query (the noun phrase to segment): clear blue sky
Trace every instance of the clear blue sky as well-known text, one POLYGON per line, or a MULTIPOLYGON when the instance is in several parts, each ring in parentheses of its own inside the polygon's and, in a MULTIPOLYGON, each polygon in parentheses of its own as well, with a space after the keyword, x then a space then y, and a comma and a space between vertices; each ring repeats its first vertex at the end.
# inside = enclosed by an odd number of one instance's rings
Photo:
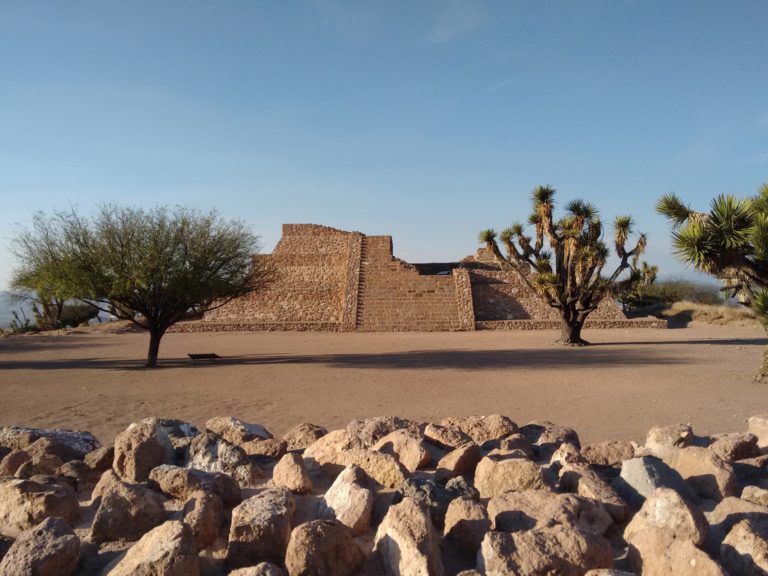
POLYGON ((768 176, 768 2, 571 0, 526 2, 466 0, 402 1, 343 0, 59 2, 1 0, 0 19, 0 288, 8 281, 11 263, 6 246, 16 224, 27 225, 34 210, 77 206, 86 213, 99 200, 151 206, 160 203, 216 207, 227 217, 241 217, 262 235, 267 252, 275 245, 283 222, 310 222, 394 237, 396 254, 413 262, 455 260, 475 251, 479 229, 501 228, 528 215, 530 189, 548 183, 559 189, 561 202, 578 196, 596 203, 606 218, 630 212, 651 238, 648 259, 673 276, 684 269, 670 254, 667 224, 651 209, 658 195, 673 190, 701 208, 718 193, 752 194, 768 176))

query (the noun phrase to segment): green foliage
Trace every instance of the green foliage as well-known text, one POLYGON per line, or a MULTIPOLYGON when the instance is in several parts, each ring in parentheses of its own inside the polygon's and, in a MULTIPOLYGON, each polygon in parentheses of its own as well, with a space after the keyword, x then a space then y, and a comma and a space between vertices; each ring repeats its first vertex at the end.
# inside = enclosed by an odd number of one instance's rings
POLYGON ((534 227, 530 235, 526 234, 524 226, 517 222, 503 231, 499 237, 508 253, 504 256, 496 243, 496 234, 492 229, 480 233, 480 239, 499 260, 519 270, 523 279, 553 307, 560 311, 563 321, 570 332, 563 337, 564 343, 581 344, 580 331, 587 316, 596 309, 600 300, 607 294, 616 290, 619 283, 628 281, 622 274, 632 277, 630 259, 638 257, 645 249, 645 235, 639 235, 636 245, 630 250, 625 249, 625 244, 634 232, 632 219, 627 216, 618 218, 614 225, 614 241, 620 262, 611 275, 602 276, 610 252, 603 239, 603 228, 598 209, 592 204, 579 199, 572 200, 565 205, 565 215, 558 220, 554 218, 555 189, 549 186, 539 186, 531 192, 533 211, 527 222, 534 227))
POLYGON ((734 296, 743 304, 752 308, 764 322, 768 322, 768 315, 764 314, 762 293, 768 289, 768 185, 763 184, 753 198, 739 199, 732 195, 721 195, 713 199, 707 213, 696 212, 684 205, 675 194, 667 194, 658 200, 656 210, 666 216, 672 225, 673 247, 680 258, 697 269, 715 276, 721 280, 728 295, 734 296))
POLYGON ((191 310, 202 312, 222 305, 230 300, 259 288, 269 279, 270 272, 261 259, 252 259, 258 249, 257 238, 239 221, 225 221, 214 211, 206 213, 183 207, 159 207, 151 210, 105 205, 100 207, 92 218, 85 218, 74 212, 56 212, 51 216, 37 215, 33 230, 20 235, 16 240, 17 256, 22 264, 17 277, 42 277, 55 287, 54 294, 76 298, 149 330, 151 337, 147 365, 155 366, 160 339, 167 329, 191 310), (38 259, 39 253, 55 255, 50 260, 38 259))
POLYGON ((31 324, 31 319, 27 317, 22 308, 20 309, 21 317, 17 311, 12 311, 12 318, 10 328, 12 334, 20 334, 40 331, 38 327, 31 324))

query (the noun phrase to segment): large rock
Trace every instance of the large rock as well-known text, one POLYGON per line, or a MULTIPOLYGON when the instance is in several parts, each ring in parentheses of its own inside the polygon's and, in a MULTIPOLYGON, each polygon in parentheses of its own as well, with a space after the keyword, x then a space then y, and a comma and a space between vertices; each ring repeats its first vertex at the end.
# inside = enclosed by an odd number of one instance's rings
POLYGON ((665 529, 649 528, 638 533, 634 536, 627 557, 627 562, 630 567, 639 574, 647 574, 657 576, 728 576, 719 565, 705 553, 696 547, 692 541, 682 538, 676 538, 665 529))
POLYGON ((410 431, 413 435, 418 435, 420 431, 420 427, 417 423, 397 417, 387 416, 381 417, 374 417, 363 419, 357 419, 350 421, 346 429, 353 444, 353 447, 364 447, 369 448, 374 446, 380 439, 396 430, 404 429, 410 431))
POLYGON ((760 452, 758 445, 758 438, 754 434, 748 433, 732 433, 728 434, 724 434, 713 437, 713 442, 707 447, 723 460, 727 462, 742 460, 759 456, 760 452))
POLYGON ((97 543, 116 540, 136 540, 153 528, 163 523, 166 519, 164 506, 165 498, 161 495, 149 489, 142 485, 126 483, 117 479, 99 488, 100 502, 91 527, 91 540, 97 543))
POLYGON ((408 471, 391 455, 368 449, 361 448, 344 451, 337 454, 335 463, 344 466, 356 466, 360 468, 372 479, 382 486, 389 488, 396 488, 405 481, 408 471))
POLYGON ((627 517, 628 507, 626 503, 611 486, 606 482, 594 471, 587 466, 576 464, 567 464, 560 470, 560 479, 562 487, 579 495, 599 501, 615 521, 621 522, 627 517))
POLYGON ((324 427, 309 423, 300 423, 292 428, 281 437, 286 443, 287 450, 291 451, 302 450, 307 448, 316 441, 325 436, 328 432, 324 427))
POLYGON ((603 535, 614 522, 599 502, 572 494, 554 494, 547 490, 527 490, 516 492, 506 492, 490 499, 488 503, 488 512, 494 531, 515 532, 533 529, 548 528, 558 525, 573 527, 585 532, 603 535))
POLYGON ((390 507, 377 531, 374 545, 382 563, 386 574, 394 576, 443 576, 445 572, 442 562, 439 546, 439 538, 426 511, 414 500, 407 498, 400 503, 390 507))
POLYGON ((749 520, 755 525, 764 530, 768 530, 768 507, 734 497, 727 497, 718 503, 716 507, 709 512, 705 512, 705 516, 710 525, 708 541, 712 547, 719 546, 727 534, 735 525, 743 520, 749 520))
POLYGON ((413 473, 418 469, 424 467, 430 463, 431 458, 429 453, 426 449, 422 440, 413 436, 412 433, 404 429, 400 429, 394 431, 380 439, 373 447, 374 450, 394 456, 406 469, 408 472, 413 473))
POLYGON ((469 443, 473 442, 470 436, 461 431, 459 428, 452 426, 445 426, 437 424, 428 424, 424 431, 424 436, 430 441, 438 446, 448 449, 454 449, 469 443))
POLYGON ((512 420, 505 416, 497 414, 485 416, 453 417, 446 418, 441 423, 442 426, 457 428, 467 435, 477 444, 483 444, 488 441, 499 440, 517 432, 518 427, 512 420))
POLYGON ((641 506, 645 499, 651 496, 657 488, 670 488, 681 494, 686 499, 693 502, 698 502, 698 498, 679 473, 660 460, 654 457, 646 456, 625 460, 622 465, 620 476, 611 484, 617 493, 632 506, 637 509, 641 506))
POLYGON ((229 572, 229 576, 284 576, 285 574, 283 570, 273 563, 263 562, 255 566, 240 568, 229 572))
POLYGON ((69 484, 56 478, 36 477, 35 480, 9 479, 0 479, 0 534, 14 538, 18 537, 21 532, 38 524, 46 518, 53 517, 62 518, 72 525, 79 519, 79 507, 76 493, 69 484))
POLYGON ((496 460, 485 456, 476 466, 474 482, 481 498, 491 498, 508 491, 515 491, 531 489, 545 489, 550 487, 540 467, 535 463, 527 459, 515 458, 496 460))
POLYGON ((314 520, 299 525, 292 531, 285 558, 285 564, 290 576, 354 576, 365 560, 365 556, 356 543, 351 530, 346 526, 334 520, 314 520))
POLYGON ((374 502, 374 496, 372 491, 362 486, 361 483, 364 479, 364 474, 357 466, 350 466, 342 471, 337 477, 331 486, 326 492, 319 506, 320 518, 335 519, 347 526, 357 535, 366 532, 370 526, 371 518, 374 502))
POLYGON ((337 463, 339 453, 359 446, 359 442, 355 443, 347 430, 341 429, 332 431, 323 436, 308 447, 306 449, 303 455, 307 467, 311 469, 316 469, 324 465, 337 463))
POLYGON ((84 460, 85 464, 95 471, 102 473, 111 468, 114 460, 114 446, 103 446, 105 447, 98 448, 85 455, 84 460))
POLYGON ((80 542, 71 527, 63 520, 59 518, 47 518, 37 525, 22 532, 3 558, 0 564, 0 573, 4 576, 70 576, 75 574, 78 565, 80 546, 80 542))
POLYGON ((741 499, 763 506, 768 506, 768 490, 755 486, 745 486, 743 490, 742 489, 741 499))
POLYGON ((295 453, 288 453, 283 456, 274 468, 272 480, 275 486, 285 488, 297 494, 307 493, 311 493, 313 489, 313 484, 305 467, 302 457, 295 453))
POLYGON ((32 457, 26 450, 20 449, 16 449, 7 454, 0 463, 0 477, 11 477, 15 476, 18 470, 26 463, 32 461, 32 457))
POLYGON ((200 432, 197 427, 190 423, 176 419, 160 418, 155 419, 157 424, 168 436, 174 449, 178 451, 182 451, 188 447, 193 438, 200 434, 200 432))
POLYGON ((460 497, 451 501, 446 512, 444 524, 444 536, 448 545, 462 553, 475 555, 486 533, 490 528, 490 521, 485 508, 482 504, 466 497, 460 497))
POLYGON ((272 439, 273 435, 265 428, 261 425, 248 423, 233 417, 222 417, 210 418, 205 425, 206 430, 223 438, 232 444, 239 445, 256 440, 272 439))
POLYGON ((613 558, 611 546, 602 536, 584 533, 566 526, 555 526, 550 528, 537 529, 509 534, 502 532, 488 532, 483 540, 478 557, 478 568, 481 573, 496 576, 539 576, 547 574, 562 576, 582 576, 587 570, 599 568, 613 568, 613 558))
POLYGON ((243 488, 250 488, 258 486, 264 475, 258 465, 251 461, 243 449, 214 434, 200 434, 194 438, 189 447, 189 453, 187 461, 187 467, 214 473, 218 472, 231 476, 243 488))
POLYGON ((578 435, 573 429, 557 425, 547 421, 534 421, 520 428, 520 432, 527 438, 533 447, 534 453, 537 458, 544 461, 550 461, 551 457, 561 444, 566 443, 572 444, 579 449, 581 447, 578 435))
POLYGON ((768 543, 765 530, 760 528, 748 520, 744 520, 733 526, 720 547, 720 557, 725 568, 731 575, 756 576, 763 576, 768 573, 768 543))
POLYGON ((479 496, 477 490, 461 477, 453 478, 444 485, 429 478, 415 477, 409 479, 398 488, 398 492, 392 502, 396 503, 405 498, 409 498, 417 502, 429 512, 433 525, 439 529, 443 528, 445 515, 450 502, 461 497, 477 500, 479 496))
POLYGON ((212 493, 218 495, 224 503, 230 506, 238 504, 241 500, 241 489, 237 482, 226 474, 219 472, 208 472, 191 468, 186 468, 170 465, 161 465, 152 470, 149 477, 151 481, 155 483, 162 492, 173 498, 185 500, 195 493, 200 491, 212 493))
POLYGON ((654 427, 649 430, 646 440, 645 447, 657 456, 659 451, 663 451, 669 448, 683 448, 691 445, 694 439, 694 435, 691 426, 686 424, 676 424, 678 425, 660 426, 654 427))
POLYGON ((633 458, 635 450, 634 446, 631 442, 625 441, 605 441, 590 444, 583 447, 581 453, 588 463, 599 466, 614 467, 620 467, 624 461, 633 458))
POLYGON ((100 447, 100 443, 91 433, 57 429, 49 430, 12 426, 0 428, 0 446, 5 446, 12 449, 23 449, 29 446, 42 437, 54 440, 66 446, 77 453, 81 459, 89 452, 100 447))
POLYGON ((215 543, 224 520, 224 508, 221 498, 215 494, 209 492, 199 491, 190 494, 184 505, 183 514, 183 520, 191 528, 196 549, 204 549, 215 543))
POLYGON ((200 572, 200 564, 194 545, 192 531, 186 524, 178 521, 168 521, 147 533, 120 558, 113 562, 104 572, 110 576, 197 576, 200 572))
POLYGON ((245 500, 233 509, 228 546, 228 562, 231 567, 240 567, 254 565, 261 561, 282 563, 291 535, 291 522, 295 507, 294 499, 289 491, 282 489, 267 489, 252 497, 245 500))
MULTIPOLYGON (((765 450, 768 446, 768 414, 762 414, 750 417, 748 421, 748 431, 758 438, 758 445, 760 449, 765 450)), ((1 437, 0 439, 0 444, 2 444, 1 437)))
POLYGON ((438 481, 446 481, 451 478, 458 476, 470 475, 474 474, 477 465, 481 458, 481 453, 480 448, 477 444, 469 443, 454 449, 441 458, 437 464, 435 476, 438 481))
POLYGON ((711 451, 705 448, 691 446, 682 449, 670 448, 659 451, 660 456, 664 462, 677 471, 702 498, 717 500, 736 494, 737 484, 736 476, 732 466, 725 462, 711 451))
POLYGON ((702 512, 688 503, 676 491, 666 488, 659 488, 647 499, 640 510, 632 519, 624 530, 624 539, 631 544, 640 532, 650 529, 665 529, 667 533, 674 537, 691 541, 695 545, 703 545, 707 532, 708 524, 702 512))
POLYGON ((174 460, 174 450, 167 433, 158 424, 156 419, 150 418, 132 424, 115 438, 113 469, 121 478, 129 482, 142 482, 148 480, 151 470, 162 464, 171 464, 174 460))

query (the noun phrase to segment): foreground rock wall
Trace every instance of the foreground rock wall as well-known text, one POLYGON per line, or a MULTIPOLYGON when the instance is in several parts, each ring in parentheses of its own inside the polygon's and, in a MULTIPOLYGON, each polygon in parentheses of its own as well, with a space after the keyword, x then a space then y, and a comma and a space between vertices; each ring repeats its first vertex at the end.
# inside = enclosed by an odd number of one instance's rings
POLYGON ((404 575, 606 575, 610 574, 689 575, 747 575, 768 573, 768 416, 752 417, 747 431, 699 438, 687 424, 651 429, 643 446, 618 440, 581 446, 577 431, 548 422, 534 422, 521 426, 501 415, 447 419, 435 424, 388 417, 353 420, 343 429, 330 431, 304 422, 277 439, 265 427, 229 417, 210 418, 202 431, 184 422, 151 418, 133 424, 117 436, 113 446, 102 446, 88 433, 10 428, 0 429, 0 575, 69 576, 73 574, 232 575, 404 575))

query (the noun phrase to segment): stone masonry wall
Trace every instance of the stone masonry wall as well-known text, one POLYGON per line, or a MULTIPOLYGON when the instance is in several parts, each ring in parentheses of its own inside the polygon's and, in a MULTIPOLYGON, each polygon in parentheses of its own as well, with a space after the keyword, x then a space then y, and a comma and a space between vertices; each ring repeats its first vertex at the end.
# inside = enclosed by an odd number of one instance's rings
POLYGON ((422 330, 461 330, 456 295, 456 283, 452 275, 420 275, 416 268, 392 256, 391 236, 373 236, 366 238, 367 248, 366 258, 361 265, 361 312, 356 329, 365 331, 422 330))
POLYGON ((306 325, 311 323, 328 324, 342 324, 350 307, 356 307, 356 302, 349 302, 349 283, 357 283, 350 265, 359 255, 360 234, 341 231, 326 227, 313 225, 284 225, 282 238, 271 255, 257 256, 263 258, 269 258, 275 269, 275 277, 267 287, 205 315, 204 322, 241 324, 244 320, 256 324, 266 324, 270 323, 306 325))

